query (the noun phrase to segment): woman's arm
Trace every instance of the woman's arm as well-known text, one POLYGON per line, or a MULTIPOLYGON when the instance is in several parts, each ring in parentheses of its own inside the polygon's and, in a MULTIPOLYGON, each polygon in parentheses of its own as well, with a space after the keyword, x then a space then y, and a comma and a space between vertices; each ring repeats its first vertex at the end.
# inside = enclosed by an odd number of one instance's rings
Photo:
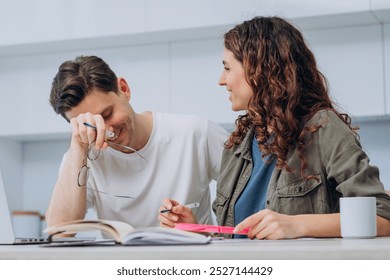
MULTIPOLYGON (((304 237, 315 237, 320 238, 329 237, 341 237, 340 222, 340 213, 328 214, 315 214, 293 215, 288 215, 280 214, 270 210, 266 209, 254 214, 247 218, 235 227, 234 232, 238 232, 248 227, 250 228, 248 235, 249 238, 266 239, 290 239, 304 237)), ((390 221, 377 215, 377 236, 390 236, 390 221)))

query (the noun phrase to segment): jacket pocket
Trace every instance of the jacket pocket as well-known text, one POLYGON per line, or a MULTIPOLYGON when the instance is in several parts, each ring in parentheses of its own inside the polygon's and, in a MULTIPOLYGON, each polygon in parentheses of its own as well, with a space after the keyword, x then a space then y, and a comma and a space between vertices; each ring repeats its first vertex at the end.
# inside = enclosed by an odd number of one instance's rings
POLYGON ((312 174, 318 179, 311 179, 307 180, 293 174, 286 174, 279 179, 280 184, 276 187, 277 205, 276 204, 277 212, 290 215, 303 214, 310 214, 317 213, 318 209, 322 209, 323 200, 319 191, 318 192, 319 186, 323 183, 319 172, 312 174))
POLYGON ((230 196, 222 192, 217 190, 217 193, 216 198, 213 204, 213 207, 215 211, 216 216, 219 222, 222 220, 224 220, 227 213, 228 202, 230 197, 230 196))

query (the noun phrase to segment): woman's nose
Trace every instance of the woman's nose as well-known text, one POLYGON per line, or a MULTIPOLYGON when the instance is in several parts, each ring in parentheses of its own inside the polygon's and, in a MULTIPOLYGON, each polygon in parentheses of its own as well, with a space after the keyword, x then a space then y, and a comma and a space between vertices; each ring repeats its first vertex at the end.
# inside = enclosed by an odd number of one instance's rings
POLYGON ((219 79, 218 84, 221 86, 225 86, 226 85, 225 78, 223 74, 222 73, 219 79))

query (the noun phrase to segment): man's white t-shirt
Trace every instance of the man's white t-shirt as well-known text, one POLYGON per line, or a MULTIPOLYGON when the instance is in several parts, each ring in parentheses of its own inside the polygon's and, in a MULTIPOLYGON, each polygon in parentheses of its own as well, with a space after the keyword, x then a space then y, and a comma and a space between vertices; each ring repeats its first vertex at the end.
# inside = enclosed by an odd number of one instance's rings
POLYGON ((135 199, 120 198, 88 190, 87 199, 88 208, 94 208, 99 219, 120 220, 128 223, 137 228, 158 225, 158 210, 164 198, 171 198, 182 204, 200 202, 200 207, 193 210, 199 223, 212 223, 209 183, 217 179, 224 143, 228 137, 228 132, 216 124, 202 117, 191 115, 181 115, 158 113, 153 113, 153 128, 150 139, 144 147, 138 151, 147 162, 145 163, 136 153, 128 154, 109 148, 102 150, 98 158, 93 161, 88 161, 89 170, 88 187, 112 194, 131 196, 135 199))

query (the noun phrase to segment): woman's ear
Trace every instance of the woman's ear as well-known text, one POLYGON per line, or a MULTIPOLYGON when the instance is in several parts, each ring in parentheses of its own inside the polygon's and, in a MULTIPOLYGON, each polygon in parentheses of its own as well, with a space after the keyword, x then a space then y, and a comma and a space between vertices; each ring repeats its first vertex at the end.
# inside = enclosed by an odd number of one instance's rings
POLYGON ((124 94, 128 101, 130 100, 131 96, 131 92, 130 88, 127 83, 127 82, 124 78, 120 77, 118 79, 118 87, 119 93, 120 93, 124 94))

